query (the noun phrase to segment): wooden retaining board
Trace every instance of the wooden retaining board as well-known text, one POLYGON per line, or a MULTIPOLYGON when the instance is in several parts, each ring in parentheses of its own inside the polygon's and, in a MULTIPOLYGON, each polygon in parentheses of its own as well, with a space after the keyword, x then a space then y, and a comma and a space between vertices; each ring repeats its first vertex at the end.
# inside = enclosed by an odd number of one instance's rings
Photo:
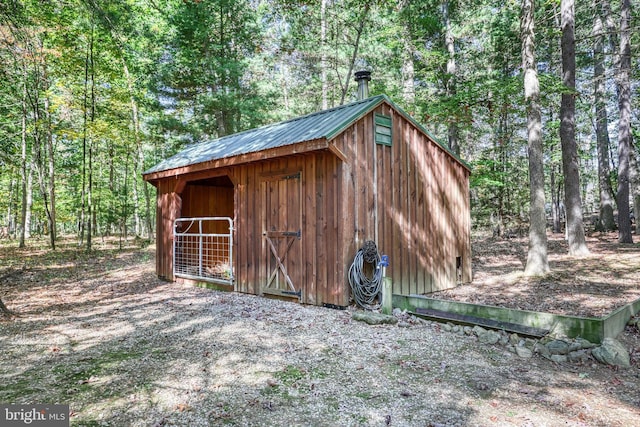
POLYGON ((548 334, 549 330, 522 325, 514 323, 482 318, 455 313, 432 309, 416 308, 415 313, 422 316, 437 320, 446 320, 469 325, 478 325, 484 327, 508 331, 517 333, 521 335, 531 336, 540 338, 548 334))

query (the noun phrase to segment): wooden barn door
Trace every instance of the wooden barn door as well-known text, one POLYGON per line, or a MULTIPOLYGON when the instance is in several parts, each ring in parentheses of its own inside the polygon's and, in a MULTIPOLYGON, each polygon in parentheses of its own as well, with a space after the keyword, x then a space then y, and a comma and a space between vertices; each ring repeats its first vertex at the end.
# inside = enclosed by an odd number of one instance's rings
POLYGON ((301 238, 301 214, 302 210, 301 195, 301 176, 300 172, 290 174, 266 177, 262 183, 263 205, 263 252, 264 266, 261 293, 297 298, 304 303, 304 274, 301 238))

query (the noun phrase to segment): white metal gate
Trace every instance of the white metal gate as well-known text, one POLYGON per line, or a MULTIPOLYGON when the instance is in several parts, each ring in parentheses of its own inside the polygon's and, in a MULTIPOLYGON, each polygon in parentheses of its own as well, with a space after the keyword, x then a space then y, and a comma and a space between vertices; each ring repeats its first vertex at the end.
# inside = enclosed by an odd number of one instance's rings
POLYGON ((193 218, 179 218, 174 221, 173 257, 174 275, 178 277, 232 285, 234 280, 233 261, 233 219, 228 217, 197 217, 193 218))

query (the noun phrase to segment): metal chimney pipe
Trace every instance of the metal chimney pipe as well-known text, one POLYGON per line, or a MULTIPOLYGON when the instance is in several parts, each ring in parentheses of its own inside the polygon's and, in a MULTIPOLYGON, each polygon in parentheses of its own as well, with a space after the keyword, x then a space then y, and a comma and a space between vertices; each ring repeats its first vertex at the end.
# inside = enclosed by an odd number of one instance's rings
POLYGON ((369 98, 369 92, 368 83, 371 79, 371 72, 366 70, 363 70, 355 72, 355 80, 358 84, 358 89, 357 97, 358 101, 360 101, 369 98))

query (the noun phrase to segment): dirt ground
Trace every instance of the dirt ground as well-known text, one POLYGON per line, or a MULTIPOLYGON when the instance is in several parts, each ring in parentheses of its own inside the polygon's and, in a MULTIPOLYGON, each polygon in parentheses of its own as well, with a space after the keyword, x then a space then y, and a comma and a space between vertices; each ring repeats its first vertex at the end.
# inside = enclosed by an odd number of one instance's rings
POLYGON ((601 317, 610 314, 613 310, 640 298, 640 244, 617 244, 617 233, 596 233, 586 237, 590 255, 578 258, 568 256, 568 247, 563 235, 548 234, 548 255, 551 274, 541 278, 527 278, 522 275, 526 262, 527 252, 527 238, 503 239, 477 235, 472 242, 473 259, 473 282, 453 289, 432 294, 433 297, 520 309, 586 317, 601 317))
MULTIPOLYGON (((594 362, 559 365, 536 355, 531 359, 521 359, 500 346, 480 345, 475 337, 445 332, 439 324, 412 319, 402 327, 390 325, 371 326, 351 320, 351 313, 234 293, 225 293, 159 281, 154 274, 154 249, 130 244, 119 250, 116 241, 96 242, 96 250, 89 255, 66 240, 55 253, 39 247, 44 241, 20 251, 12 241, 0 243, 0 297, 18 316, 0 321, 0 403, 67 403, 71 409, 71 425, 84 426, 579 426, 632 426, 640 420, 640 332, 629 327, 619 338, 631 352, 632 368, 619 370, 594 362)), ((637 297, 640 245, 618 246, 612 237, 590 237, 591 256, 583 259, 566 257, 562 239, 550 240, 551 276, 534 281, 520 277, 526 251, 525 241, 478 238, 474 243, 474 284, 449 292, 447 297, 523 308, 584 315, 601 315, 616 305, 637 297)))

